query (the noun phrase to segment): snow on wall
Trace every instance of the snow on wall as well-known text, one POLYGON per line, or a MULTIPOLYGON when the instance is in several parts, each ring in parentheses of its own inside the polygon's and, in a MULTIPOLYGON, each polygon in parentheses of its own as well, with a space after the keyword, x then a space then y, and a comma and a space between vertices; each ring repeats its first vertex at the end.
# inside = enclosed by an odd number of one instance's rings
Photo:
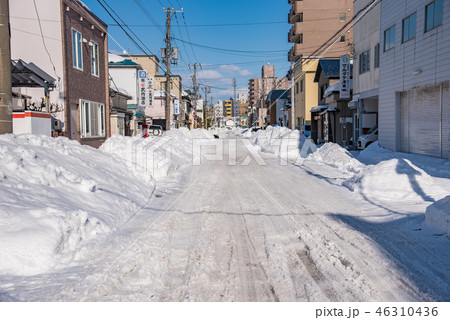
POLYGON ((127 169, 123 161, 114 158, 98 150, 65 138, 53 138, 28 134, 18 135, 7 134, 0 137, 0 274, 29 275, 42 273, 62 262, 66 262, 76 258, 77 253, 89 240, 118 228, 143 207, 148 200, 154 185, 152 177, 148 175, 143 175, 127 169))

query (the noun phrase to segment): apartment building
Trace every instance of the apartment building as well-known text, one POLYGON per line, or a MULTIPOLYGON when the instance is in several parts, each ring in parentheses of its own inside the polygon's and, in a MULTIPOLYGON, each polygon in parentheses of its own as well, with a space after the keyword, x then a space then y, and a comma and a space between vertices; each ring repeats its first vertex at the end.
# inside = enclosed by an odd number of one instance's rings
POLYGON ((391 150, 415 153, 444 158, 450 158, 450 102, 449 93, 450 71, 450 1, 438 0, 382 0, 380 11, 380 34, 381 46, 380 50, 379 91, 379 141, 380 145, 391 150))
POLYGON ((292 5, 288 17, 288 22, 293 25, 288 33, 288 41, 293 44, 291 49, 288 54, 288 60, 294 63, 293 70, 293 76, 295 80, 294 91, 295 120, 293 124, 298 128, 311 122, 310 111, 312 108, 318 105, 317 96, 317 84, 313 81, 317 66, 318 58, 338 58, 342 55, 349 54, 353 57, 353 29, 348 30, 344 29, 330 44, 319 51, 316 51, 348 22, 353 16, 353 0, 287 0, 292 5))
MULTIPOLYGON (((63 134, 71 139, 96 147, 100 146, 110 134, 110 113, 109 100, 107 26, 79 0, 44 0, 38 1, 24 0, 22 1, 10 1, 11 31, 11 57, 16 60, 20 59, 37 65, 48 74, 57 79, 56 88, 50 93, 50 102, 56 106, 53 115, 61 121, 61 129, 63 134)), ((21 92, 36 100, 42 97, 30 88, 20 88, 21 92)))
POLYGON ((224 107, 223 109, 224 113, 224 117, 231 117, 233 116, 232 109, 232 101, 230 100, 225 100, 224 103, 224 107))
POLYGON ((279 78, 275 77, 275 67, 272 65, 263 65, 261 73, 262 77, 258 79, 249 79, 249 103, 253 113, 252 118, 252 123, 255 122, 258 126, 263 126, 266 124, 267 110, 265 102, 269 93, 273 90, 279 89, 282 90, 287 90, 289 87, 289 80, 286 78, 279 78))

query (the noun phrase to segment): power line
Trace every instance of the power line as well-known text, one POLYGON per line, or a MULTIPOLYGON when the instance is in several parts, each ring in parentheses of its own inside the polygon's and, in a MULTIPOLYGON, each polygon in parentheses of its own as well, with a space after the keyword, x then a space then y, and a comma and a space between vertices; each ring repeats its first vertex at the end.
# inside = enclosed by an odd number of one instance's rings
POLYGON ((260 50, 240 50, 221 48, 213 47, 205 45, 199 44, 194 43, 185 41, 181 39, 177 39, 177 40, 191 44, 199 47, 211 49, 221 51, 227 52, 246 53, 284 53, 287 51, 285 50, 266 50, 268 51, 260 50))

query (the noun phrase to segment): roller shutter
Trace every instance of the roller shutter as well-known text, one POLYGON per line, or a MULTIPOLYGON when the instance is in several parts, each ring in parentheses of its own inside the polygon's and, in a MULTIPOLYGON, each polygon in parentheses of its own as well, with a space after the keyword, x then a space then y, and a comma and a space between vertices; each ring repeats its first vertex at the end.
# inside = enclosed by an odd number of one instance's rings
POLYGON ((448 83, 438 85, 423 87, 400 93, 400 121, 401 125, 400 134, 400 151, 422 154, 437 157, 448 157, 449 141, 449 121, 450 117, 448 114, 448 94, 449 88, 448 83))

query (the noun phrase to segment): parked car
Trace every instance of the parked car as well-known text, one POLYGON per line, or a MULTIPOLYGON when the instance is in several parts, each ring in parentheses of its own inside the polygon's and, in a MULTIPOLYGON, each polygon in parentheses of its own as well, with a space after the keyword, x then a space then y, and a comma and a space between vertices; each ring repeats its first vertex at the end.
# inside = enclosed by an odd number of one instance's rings
POLYGON ((149 135, 156 136, 161 136, 163 134, 163 130, 162 126, 158 125, 150 125, 148 129, 148 131, 149 135))
POLYGON ((258 132, 256 131, 261 130, 261 127, 257 126, 255 126, 251 128, 252 133, 253 132, 258 132))
POLYGON ((357 147, 359 149, 364 149, 369 146, 373 142, 378 140, 378 127, 374 127, 366 134, 362 135, 358 138, 357 147))
POLYGON ((302 124, 301 131, 299 131, 307 137, 311 136, 311 125, 307 124, 303 125, 302 124))

